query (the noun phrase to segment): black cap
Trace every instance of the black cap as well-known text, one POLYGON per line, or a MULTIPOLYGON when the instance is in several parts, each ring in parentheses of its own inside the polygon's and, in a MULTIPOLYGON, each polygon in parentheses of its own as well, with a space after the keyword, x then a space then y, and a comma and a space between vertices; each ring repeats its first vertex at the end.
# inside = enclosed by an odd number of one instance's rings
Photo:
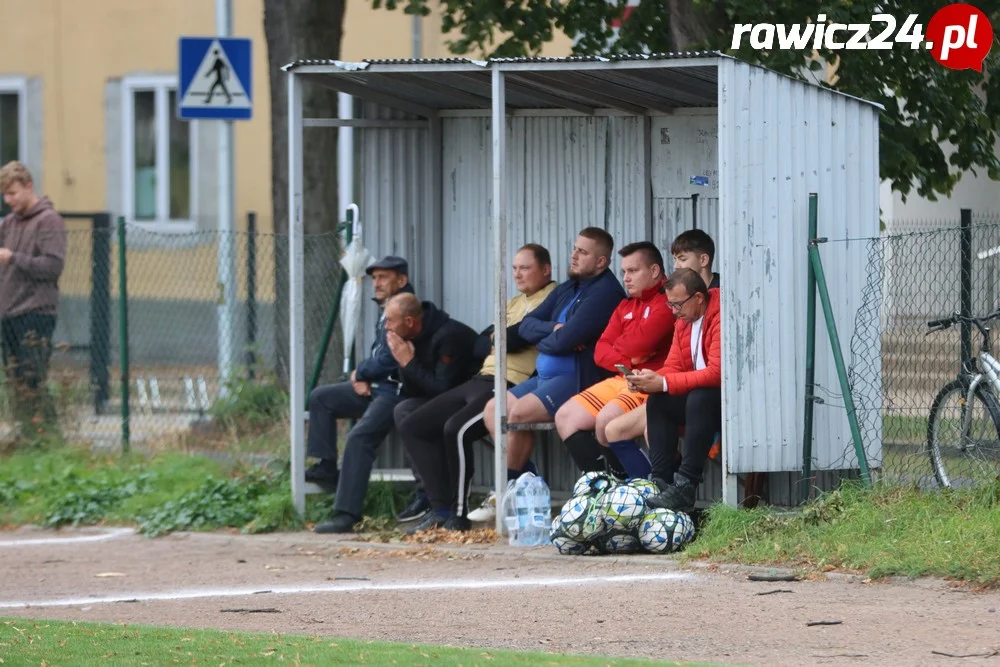
POLYGON ((368 275, 372 275, 373 271, 379 269, 391 270, 403 275, 408 275, 408 264, 406 260, 397 256, 387 256, 382 259, 374 263, 367 267, 366 272, 368 275))

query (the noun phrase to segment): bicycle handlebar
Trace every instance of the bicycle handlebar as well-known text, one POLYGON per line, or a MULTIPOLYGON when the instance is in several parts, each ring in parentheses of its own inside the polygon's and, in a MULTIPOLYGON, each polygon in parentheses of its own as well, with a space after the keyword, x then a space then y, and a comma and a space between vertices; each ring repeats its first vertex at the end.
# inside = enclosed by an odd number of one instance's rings
POLYGON ((985 335, 984 324, 994 319, 1000 318, 1000 308, 988 315, 980 318, 964 316, 959 313, 955 313, 950 318, 928 321, 927 325, 929 329, 928 334, 934 332, 943 330, 951 327, 952 325, 967 322, 975 325, 985 335))

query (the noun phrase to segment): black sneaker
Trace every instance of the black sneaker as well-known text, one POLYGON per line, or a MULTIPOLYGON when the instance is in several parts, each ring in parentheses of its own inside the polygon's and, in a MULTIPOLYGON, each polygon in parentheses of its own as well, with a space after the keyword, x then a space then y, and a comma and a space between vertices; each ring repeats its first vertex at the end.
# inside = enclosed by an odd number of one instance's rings
POLYGON ((431 512, 427 513, 425 510, 426 517, 416 525, 409 528, 405 531, 405 534, 412 535, 418 532, 433 530, 444 526, 448 520, 439 516, 436 512, 431 512))
POLYGON ((471 522, 468 518, 455 515, 446 520, 443 526, 446 530, 464 532, 471 530, 471 522))
MULTIPOLYGON (((674 477, 674 483, 661 488, 661 493, 650 497, 646 501, 649 506, 655 508, 663 508, 679 512, 691 513, 694 508, 696 493, 696 485, 678 472, 674 477)), ((657 486, 662 480, 657 480, 657 486)))
POLYGON ((464 517, 456 516, 452 516, 446 519, 434 512, 430 512, 419 524, 407 530, 406 534, 412 535, 420 531, 435 530, 433 529, 442 528, 449 531, 455 531, 463 532, 471 530, 471 524, 470 520, 464 517))
POLYGON ((409 504, 398 514, 396 518, 398 522, 407 522, 415 520, 425 516, 430 509, 430 503, 424 491, 417 491, 409 504))
POLYGON ((354 532, 354 527, 358 520, 353 516, 345 512, 338 512, 336 510, 330 519, 315 526, 314 532, 322 534, 339 533, 350 533, 354 532))
POLYGON ((317 484, 330 493, 335 492, 339 478, 339 473, 335 461, 321 458, 318 462, 306 469, 305 474, 305 482, 317 484))

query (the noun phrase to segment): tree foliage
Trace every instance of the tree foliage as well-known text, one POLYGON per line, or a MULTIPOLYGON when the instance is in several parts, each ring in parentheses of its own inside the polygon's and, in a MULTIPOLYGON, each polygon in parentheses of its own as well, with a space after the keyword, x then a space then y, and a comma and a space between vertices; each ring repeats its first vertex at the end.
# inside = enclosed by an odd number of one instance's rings
MULTIPOLYGON (((1000 180, 997 146, 1000 115, 1000 1, 992 0, 977 3, 990 17, 995 30, 994 45, 981 73, 970 70, 951 70, 938 64, 926 49, 901 42, 886 50, 775 50, 767 52, 752 49, 746 37, 740 50, 731 49, 735 23, 805 23, 825 13, 828 23, 871 23, 875 36, 884 24, 871 22, 873 14, 886 13, 898 18, 897 31, 908 15, 918 14, 917 25, 925 26, 942 4, 939 0, 714 0, 642 0, 623 23, 616 40, 611 25, 625 13, 625 0, 441 0, 441 30, 452 37, 447 44, 453 53, 505 57, 536 56, 558 30, 574 40, 574 55, 610 55, 624 53, 658 53, 710 49, 727 53, 747 61, 884 105, 880 121, 880 172, 904 198, 912 191, 930 199, 949 195, 964 170, 1000 180), (952 143, 954 151, 941 148, 943 140, 952 143)), ((384 0, 385 8, 426 15, 431 11, 427 0, 384 0)), ((375 8, 383 5, 383 0, 373 0, 375 8)))

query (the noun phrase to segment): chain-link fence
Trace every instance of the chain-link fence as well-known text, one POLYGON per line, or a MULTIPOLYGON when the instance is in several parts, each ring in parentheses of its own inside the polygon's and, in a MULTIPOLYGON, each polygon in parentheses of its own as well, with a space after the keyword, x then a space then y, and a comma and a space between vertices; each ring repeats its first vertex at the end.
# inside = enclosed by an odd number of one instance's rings
MULTIPOLYGON (((287 448, 288 237, 255 231, 164 233, 129 224, 122 234, 106 215, 93 224, 67 225, 65 266, 60 281, 60 296, 47 383, 63 437, 118 448, 126 434, 131 444, 152 446, 167 439, 181 439, 194 448, 272 434, 278 452, 287 448), (124 286, 128 299, 120 298, 124 286)), ((334 233, 305 237, 306 309, 306 374, 320 382, 334 382, 341 377, 343 357, 339 321, 333 315, 341 288, 340 237, 334 233)), ((12 398, 20 395, 8 378, 3 385, 4 409, 0 414, 0 439, 31 438, 39 433, 17 416, 12 398)))
MULTIPOLYGON (((880 381, 882 390, 878 396, 855 396, 862 436, 868 448, 882 446, 882 477, 930 488, 944 485, 967 486, 1000 475, 1000 408, 994 416, 989 410, 996 405, 992 388, 986 398, 975 400, 971 410, 966 406, 965 392, 955 386, 938 398, 944 388, 959 378, 963 360, 962 329, 959 325, 931 333, 927 323, 961 313, 983 316, 1000 307, 1000 216, 978 214, 951 221, 896 222, 881 238, 869 240, 867 282, 850 345, 849 371, 852 387, 880 381), (881 340, 881 347, 871 347, 871 340, 881 340)), ((973 326, 968 338, 973 356, 979 353, 982 337, 973 326)))

